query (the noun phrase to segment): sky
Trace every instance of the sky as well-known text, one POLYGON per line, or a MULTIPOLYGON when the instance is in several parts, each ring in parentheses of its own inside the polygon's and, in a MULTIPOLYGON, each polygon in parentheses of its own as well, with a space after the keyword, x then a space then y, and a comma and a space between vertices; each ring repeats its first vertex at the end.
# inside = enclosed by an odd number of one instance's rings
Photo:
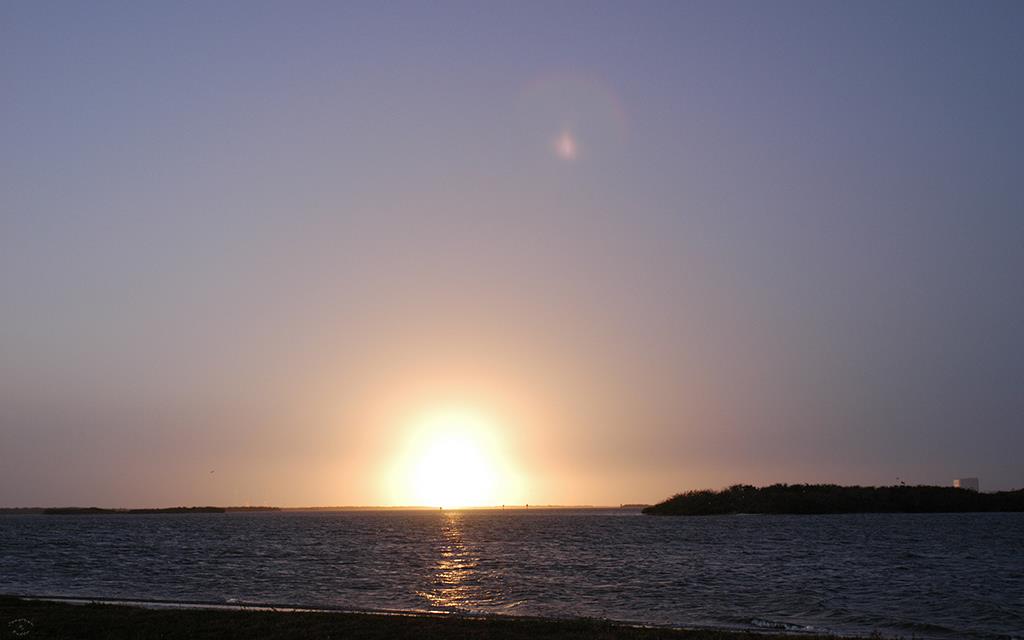
POLYGON ((166 506, 199 504, 386 505, 467 502, 600 505, 658 501, 678 492, 741 483, 948 484, 958 476, 980 476, 982 490, 1024 487, 1024 38, 1024 5, 1014 2, 217 2, 12 2, 0 8, 0 506, 166 506), (420 491, 442 478, 450 494, 420 491))

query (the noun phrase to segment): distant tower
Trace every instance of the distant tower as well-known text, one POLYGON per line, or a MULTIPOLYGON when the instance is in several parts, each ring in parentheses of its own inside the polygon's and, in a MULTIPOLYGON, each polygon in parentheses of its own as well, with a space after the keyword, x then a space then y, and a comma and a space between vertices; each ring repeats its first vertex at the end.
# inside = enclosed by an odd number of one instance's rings
POLYGON ((975 492, 979 492, 979 479, 976 477, 957 478, 953 480, 953 487, 970 490, 975 492))

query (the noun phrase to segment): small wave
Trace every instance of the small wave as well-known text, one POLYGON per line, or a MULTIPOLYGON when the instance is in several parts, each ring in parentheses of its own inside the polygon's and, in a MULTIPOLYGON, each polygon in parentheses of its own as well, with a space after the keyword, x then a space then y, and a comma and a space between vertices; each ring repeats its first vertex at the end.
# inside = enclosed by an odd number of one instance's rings
POLYGON ((759 628, 783 631, 798 632, 813 632, 822 630, 811 626, 786 623, 756 618, 750 620, 750 624, 759 628))
POLYGON ((957 634, 958 630, 932 622, 904 620, 892 621, 891 626, 900 630, 918 633, 957 634))

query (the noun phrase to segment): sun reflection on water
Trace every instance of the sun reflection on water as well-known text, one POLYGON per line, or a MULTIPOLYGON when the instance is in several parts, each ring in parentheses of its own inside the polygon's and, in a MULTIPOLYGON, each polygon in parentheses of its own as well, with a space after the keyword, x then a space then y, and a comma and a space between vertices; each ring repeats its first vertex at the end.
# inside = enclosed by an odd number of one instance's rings
POLYGON ((446 512, 441 528, 439 556, 429 588, 419 594, 427 600, 433 607, 441 609, 469 609, 479 604, 481 588, 478 570, 480 559, 477 550, 465 542, 463 535, 464 527, 464 514, 457 512, 446 512))

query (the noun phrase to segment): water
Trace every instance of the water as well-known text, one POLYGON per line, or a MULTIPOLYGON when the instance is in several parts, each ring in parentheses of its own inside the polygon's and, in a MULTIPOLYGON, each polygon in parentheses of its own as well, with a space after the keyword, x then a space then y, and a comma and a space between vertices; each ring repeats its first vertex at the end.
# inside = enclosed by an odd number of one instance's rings
POLYGON ((920 638, 1024 638, 1024 514, 879 514, 814 516, 645 517, 622 509, 443 512, 293 512, 186 515, 0 516, 0 593, 472 612, 548 616, 586 616, 663 625, 785 629, 860 634, 876 631, 920 638))

